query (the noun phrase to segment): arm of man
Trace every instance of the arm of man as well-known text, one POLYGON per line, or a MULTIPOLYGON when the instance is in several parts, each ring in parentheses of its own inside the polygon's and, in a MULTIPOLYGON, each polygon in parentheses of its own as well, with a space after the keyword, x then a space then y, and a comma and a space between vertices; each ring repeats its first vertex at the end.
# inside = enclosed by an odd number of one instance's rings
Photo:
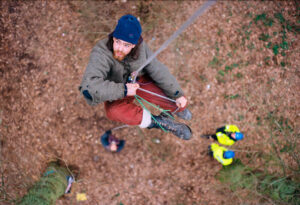
POLYGON ((85 72, 83 78, 82 82, 79 88, 81 93, 83 94, 88 104, 95 105, 105 101, 111 101, 123 98, 125 95, 125 85, 122 83, 117 83, 106 79, 110 71, 111 63, 109 57, 104 53, 108 51, 104 49, 98 43, 93 49, 91 53, 90 59, 85 72))
MULTIPOLYGON (((144 68, 147 73, 155 82, 164 92, 167 96, 173 99, 178 99, 176 100, 177 105, 185 107, 186 103, 186 98, 182 95, 184 95, 183 91, 175 78, 169 71, 169 69, 155 58, 144 68)), ((148 59, 152 54, 153 54, 149 47, 148 47, 146 43, 144 43, 144 52, 146 52, 146 55, 148 59)))

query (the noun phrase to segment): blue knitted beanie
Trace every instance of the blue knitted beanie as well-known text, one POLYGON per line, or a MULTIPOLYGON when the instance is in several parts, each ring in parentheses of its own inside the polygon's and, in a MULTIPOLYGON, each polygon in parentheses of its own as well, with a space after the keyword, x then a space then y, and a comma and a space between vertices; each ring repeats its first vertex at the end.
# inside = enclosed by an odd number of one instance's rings
POLYGON ((133 44, 137 44, 142 32, 142 29, 140 24, 136 17, 128 14, 129 15, 125 15, 120 18, 116 27, 113 33, 113 37, 114 37, 133 44))

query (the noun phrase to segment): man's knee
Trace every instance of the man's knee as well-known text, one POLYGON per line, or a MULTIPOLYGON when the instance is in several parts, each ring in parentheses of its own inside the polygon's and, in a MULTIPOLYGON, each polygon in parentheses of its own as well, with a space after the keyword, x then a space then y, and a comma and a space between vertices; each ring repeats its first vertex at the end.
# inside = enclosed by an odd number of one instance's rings
POLYGON ((117 115, 119 111, 118 107, 116 106, 112 106, 107 103, 105 105, 105 110, 107 118, 111 120, 115 120, 117 115))
POLYGON ((143 109, 140 107, 132 103, 118 104, 119 105, 115 104, 106 103, 105 106, 106 115, 108 119, 115 121, 121 122, 125 124, 134 125, 138 125, 142 121, 143 113, 143 109))

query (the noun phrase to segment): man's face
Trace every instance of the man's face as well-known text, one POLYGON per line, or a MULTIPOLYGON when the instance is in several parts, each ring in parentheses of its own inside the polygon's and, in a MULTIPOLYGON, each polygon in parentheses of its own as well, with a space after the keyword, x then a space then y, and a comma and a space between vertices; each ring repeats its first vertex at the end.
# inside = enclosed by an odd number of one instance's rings
POLYGON ((135 45, 125 41, 119 39, 113 38, 113 54, 114 58, 118 60, 118 61, 122 61, 130 52, 135 46, 135 45))

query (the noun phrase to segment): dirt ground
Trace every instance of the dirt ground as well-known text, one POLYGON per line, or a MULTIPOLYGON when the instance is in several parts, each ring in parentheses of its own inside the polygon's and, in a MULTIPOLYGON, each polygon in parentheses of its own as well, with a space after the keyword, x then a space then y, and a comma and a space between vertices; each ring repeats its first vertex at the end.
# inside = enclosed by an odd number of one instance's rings
MULTIPOLYGON (((201 134, 210 133, 226 123, 237 124, 245 134, 245 139, 233 147, 238 150, 248 150, 269 149, 267 124, 258 127, 259 121, 270 113, 275 113, 288 119, 299 134, 300 86, 299 75, 299 33, 288 32, 289 48, 284 55, 273 55, 272 49, 266 48, 265 42, 259 39, 262 31, 270 33, 277 29, 279 34, 280 26, 275 21, 273 27, 259 27, 259 23, 251 25, 251 34, 245 30, 255 16, 264 12, 271 16, 280 11, 286 19, 299 25, 295 2, 224 1, 220 1, 200 17, 164 51, 158 56, 159 60, 169 67, 171 72, 176 76, 189 100, 189 107, 193 114, 193 120, 188 123, 193 131, 193 140, 183 141, 170 134, 157 130, 144 130, 134 127, 116 131, 118 137, 126 139, 126 147, 120 154, 112 154, 104 150, 99 141, 99 136, 109 129, 119 124, 106 119, 102 104, 95 107, 88 106, 78 91, 78 87, 89 58, 90 51, 95 44, 113 30, 119 17, 127 13, 132 13, 140 18, 143 29, 143 37, 154 51, 204 2, 200 1, 144 1, 106 1, 1 1, 0 8, 1 49, 0 54, 0 84, 1 98, 0 103, 1 177, 1 197, 0 204, 13 204, 15 200, 23 196, 26 192, 39 178, 50 160, 59 159, 69 165, 76 165, 80 170, 79 176, 72 189, 72 193, 58 200, 57 205, 68 204, 154 204, 269 204, 268 200, 260 196, 251 196, 247 198, 244 192, 239 195, 230 192, 227 186, 221 185, 215 177, 222 165, 207 156, 207 147, 211 141, 200 138, 201 134), (87 201, 76 202, 76 193, 86 193, 87 201), (155 143, 158 138, 161 143, 155 143)), ((244 151, 235 153, 244 163, 254 167, 262 166, 261 158, 251 162, 244 151)), ((276 42, 281 37, 273 35, 276 42)))

